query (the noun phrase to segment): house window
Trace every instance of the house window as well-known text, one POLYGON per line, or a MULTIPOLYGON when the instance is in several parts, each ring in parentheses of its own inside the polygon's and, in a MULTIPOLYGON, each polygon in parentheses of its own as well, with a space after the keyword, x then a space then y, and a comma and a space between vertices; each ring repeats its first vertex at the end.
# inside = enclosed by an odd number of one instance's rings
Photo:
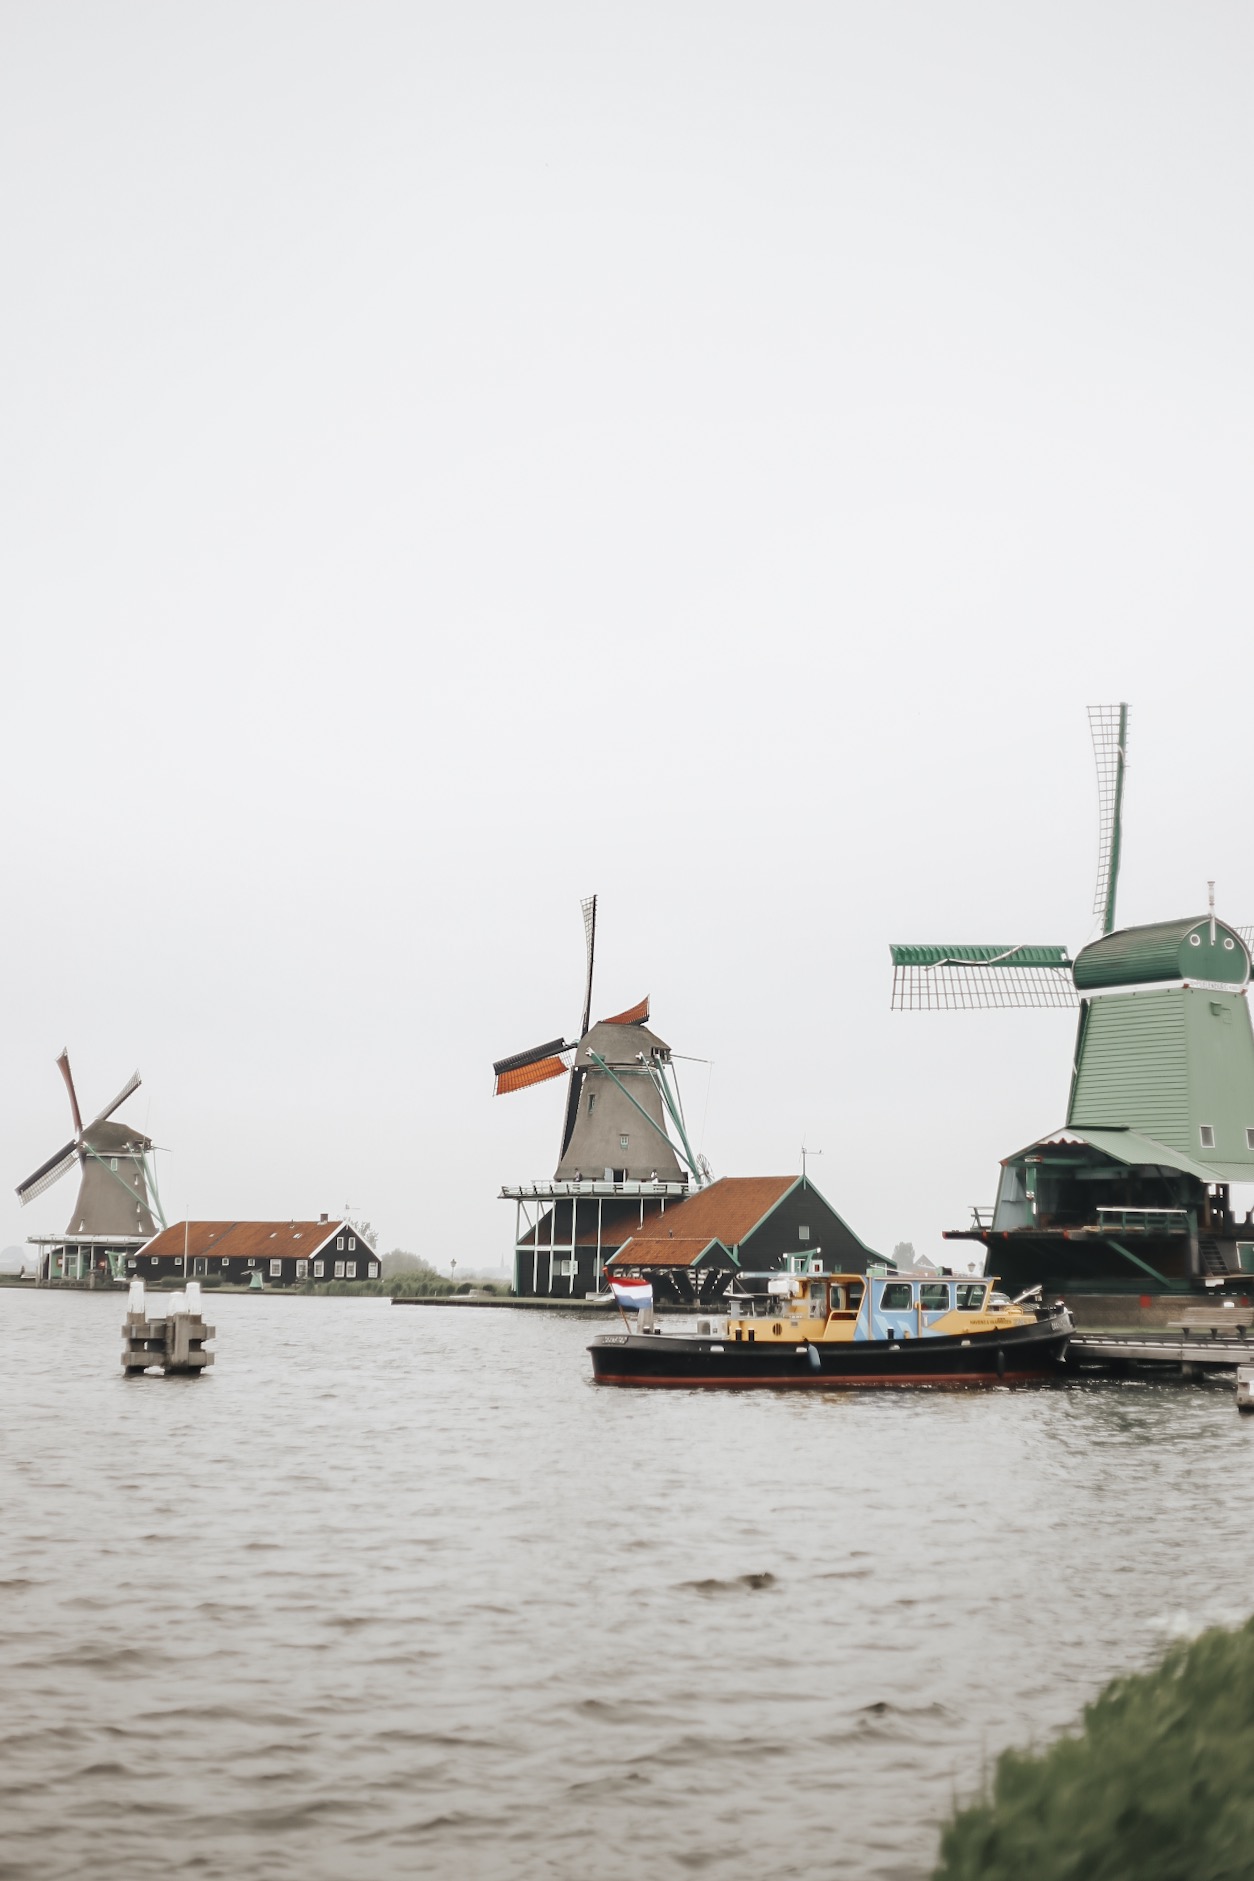
POLYGON ((378 1277, 379 1273, 379 1264, 374 1261, 368 1262, 368 1277, 373 1278, 378 1277))
POLYGON ((353 1261, 346 1262, 346 1277, 353 1280, 356 1276, 357 1270, 357 1263, 353 1261))
POLYGON ((269 1263, 269 1271, 271 1277, 281 1277, 282 1273, 282 1260, 281 1259, 271 1259, 269 1263))
POLYGON ((325 1262, 321 1260, 314 1261, 314 1277, 319 1278, 323 1277, 325 1272, 325 1262))
POLYGON ((356 1248, 356 1242, 355 1238, 350 1236, 348 1240, 348 1247, 349 1251, 354 1251, 356 1248))
POLYGON ((594 1109, 596 1100, 596 1093, 590 1090, 588 1100, 587 1113, 590 1117, 594 1109))
POLYGON ((553 1260, 552 1271, 553 1277, 563 1277, 572 1275, 575 1271, 573 1259, 568 1258, 561 1258, 553 1260))
POLYGON ((1247 1148, 1254 1150, 1254 1128, 1246 1126, 1245 1133, 1247 1148))
POLYGON ((174 1264, 177 1266, 183 1266, 183 1257, 177 1254, 174 1258, 174 1264))
POLYGON ((621 1133, 619 1140, 621 1150, 626 1151, 629 1147, 629 1136, 621 1133))
POLYGON ((1199 1128, 1200 1144, 1203 1149, 1213 1149, 1215 1145, 1215 1133, 1213 1125, 1201 1124, 1199 1128))
POLYGON ((154 1267, 158 1266, 158 1257, 150 1257, 150 1264, 154 1267))
POLYGON ((336 1246, 337 1250, 342 1252, 344 1248, 344 1236, 337 1237, 336 1246))
POLYGON ((118 1168, 118 1159, 114 1157, 110 1159, 110 1168, 112 1172, 116 1172, 118 1168))
POLYGON ((334 1278, 344 1278, 345 1263, 341 1260, 334 1263, 334 1278))
POLYGON ((307 1259, 298 1259, 296 1263, 296 1278, 302 1279, 307 1277, 309 1264, 307 1259))
POLYGON ((224 1268, 230 1264, 230 1256, 223 1256, 221 1259, 221 1266, 224 1268))
POLYGON ((1200 934, 1194 933, 1189 936, 1189 943, 1193 946, 1201 946, 1200 934))
POLYGON ((797 1231, 799 1240, 804 1241, 808 1241, 810 1237, 810 1229, 808 1225, 799 1225, 797 1231))

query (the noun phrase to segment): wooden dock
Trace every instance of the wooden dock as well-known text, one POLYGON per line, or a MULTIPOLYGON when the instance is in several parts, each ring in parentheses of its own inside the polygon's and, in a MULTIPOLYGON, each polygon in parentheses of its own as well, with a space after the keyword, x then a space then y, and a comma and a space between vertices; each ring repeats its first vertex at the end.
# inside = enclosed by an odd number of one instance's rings
POLYGON ((1235 1371, 1238 1367, 1254 1365, 1254 1341, 1244 1328, 1220 1332, 1171 1330, 1161 1333, 1110 1330, 1073 1335, 1068 1351, 1068 1366, 1097 1371, 1134 1372, 1193 1377, 1212 1371, 1235 1371))

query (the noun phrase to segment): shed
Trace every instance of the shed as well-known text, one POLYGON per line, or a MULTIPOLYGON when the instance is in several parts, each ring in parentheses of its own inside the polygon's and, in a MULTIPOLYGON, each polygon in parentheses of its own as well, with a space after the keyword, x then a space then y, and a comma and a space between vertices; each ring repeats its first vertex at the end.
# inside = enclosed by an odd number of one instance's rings
POLYGON ((869 1262, 881 1258, 863 1243, 805 1176, 723 1178, 643 1222, 607 1264, 608 1274, 648 1274, 660 1299, 687 1305, 706 1304, 723 1296, 737 1271, 760 1273, 782 1271, 789 1255, 804 1254, 821 1258, 827 1270, 864 1273, 869 1262))

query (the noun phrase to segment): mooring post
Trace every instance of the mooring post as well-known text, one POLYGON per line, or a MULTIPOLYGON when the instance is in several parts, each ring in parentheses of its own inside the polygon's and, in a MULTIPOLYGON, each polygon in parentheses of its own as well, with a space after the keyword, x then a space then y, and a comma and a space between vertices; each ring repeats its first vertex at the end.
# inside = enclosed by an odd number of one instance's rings
POLYGON ((203 1321, 199 1284, 195 1282, 170 1295, 164 1313, 149 1316, 143 1280, 134 1280, 130 1286, 123 1335, 122 1367, 126 1375, 139 1375, 152 1368, 160 1368, 165 1375, 196 1375, 214 1363, 214 1354, 205 1350, 206 1342, 215 1336, 215 1329, 203 1321))

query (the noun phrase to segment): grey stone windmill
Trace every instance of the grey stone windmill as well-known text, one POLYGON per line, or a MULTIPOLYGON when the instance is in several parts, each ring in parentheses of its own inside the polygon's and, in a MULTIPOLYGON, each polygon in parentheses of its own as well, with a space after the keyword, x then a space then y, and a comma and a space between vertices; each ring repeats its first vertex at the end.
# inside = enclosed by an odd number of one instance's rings
POLYGON ((552 1180, 502 1187, 501 1195, 516 1202, 515 1288, 526 1294, 573 1293, 599 1288, 603 1264, 645 1217, 709 1181, 708 1165, 690 1149, 670 1046, 649 1028, 649 1000, 593 1024, 591 1016, 598 899, 594 895, 581 903, 585 927, 586 973, 581 1029, 576 1043, 560 1035, 533 1049, 494 1063, 494 1093, 499 1096, 567 1075, 569 1079, 557 1169, 552 1180))
POLYGON ((100 1272, 110 1277, 125 1272, 125 1256, 157 1233, 153 1210, 165 1226, 147 1158, 152 1140, 131 1126, 109 1120, 142 1083, 138 1072, 134 1073, 114 1099, 87 1124, 83 1123, 66 1050, 56 1059, 69 1095, 74 1136, 19 1185, 16 1193, 23 1207, 47 1191, 77 1164, 81 1172, 77 1200, 65 1235, 31 1238, 45 1252, 39 1267, 44 1278, 79 1278, 100 1272))

